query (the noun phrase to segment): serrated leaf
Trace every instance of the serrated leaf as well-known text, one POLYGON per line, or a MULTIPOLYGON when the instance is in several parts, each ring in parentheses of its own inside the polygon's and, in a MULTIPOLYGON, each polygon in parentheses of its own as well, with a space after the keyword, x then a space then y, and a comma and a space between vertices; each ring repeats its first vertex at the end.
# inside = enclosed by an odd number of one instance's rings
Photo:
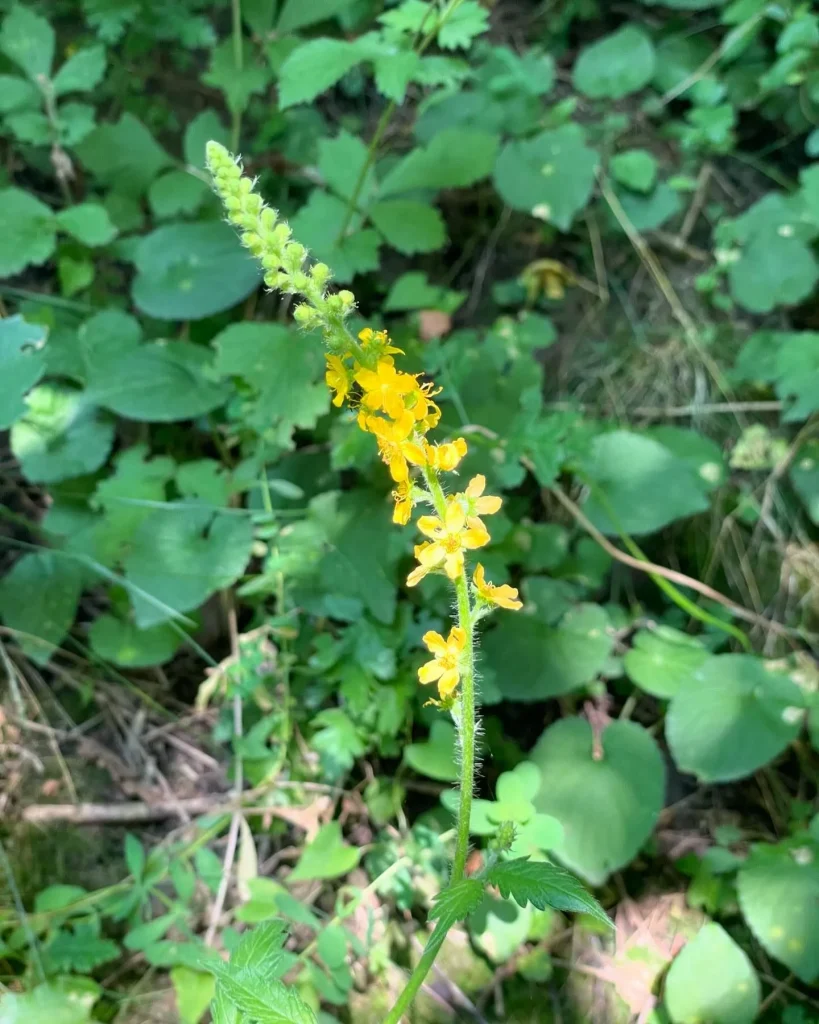
POLYGON ((379 265, 379 249, 381 238, 376 230, 368 229, 360 230, 361 215, 354 215, 350 221, 346 234, 342 234, 342 229, 347 219, 347 203, 337 197, 314 188, 308 200, 299 210, 291 222, 294 235, 320 259, 332 267, 334 280, 341 284, 351 281, 356 274, 376 270, 379 265))
POLYGON ((581 92, 594 99, 619 99, 642 88, 652 79, 655 66, 655 51, 650 38, 640 29, 630 24, 616 32, 599 40, 581 51, 573 71, 574 86, 581 92))
POLYGON ((107 244, 117 236, 117 230, 111 221, 107 211, 104 206, 94 203, 88 202, 69 207, 59 212, 56 217, 57 224, 63 230, 87 246, 96 247, 107 244))
POLYGON ((305 43, 297 48, 287 59, 281 69, 279 81, 279 101, 282 109, 312 100, 333 86, 352 68, 364 59, 365 51, 356 43, 338 39, 318 38, 305 43))
POLYGON ((226 38, 212 49, 209 70, 201 77, 205 83, 224 92, 228 109, 235 114, 245 111, 252 96, 262 92, 270 80, 272 72, 269 66, 261 63, 257 55, 257 50, 248 39, 242 40, 243 55, 241 67, 237 65, 233 38, 226 38))
POLYGON ((490 174, 496 156, 499 140, 496 135, 476 130, 453 128, 440 133, 426 146, 416 148, 399 162, 385 178, 380 189, 380 195, 384 197, 419 189, 435 189, 465 187, 471 185, 490 174))
POLYGON ((408 84, 415 79, 422 67, 422 60, 413 50, 386 53, 374 61, 376 87, 381 94, 399 104, 403 102, 408 84))
POLYGON ((247 968, 236 971, 229 965, 224 964, 220 967, 214 962, 211 969, 217 978, 217 993, 221 990, 236 1007, 259 1024, 316 1024, 316 1017, 312 1010, 301 998, 296 989, 285 986, 282 982, 268 978, 263 974, 247 968))
POLYGON ((429 912, 429 918, 438 922, 437 927, 447 931, 457 922, 466 918, 479 906, 484 896, 484 883, 477 878, 467 878, 443 890, 436 896, 432 907, 429 912))
POLYGON ((176 922, 179 916, 177 912, 173 911, 139 925, 129 930, 123 941, 126 948, 132 951, 143 951, 161 939, 176 922))
POLYGON ((140 120, 127 112, 115 123, 100 125, 78 146, 77 151, 83 163, 103 184, 113 187, 119 192, 135 196, 141 195, 159 171, 173 162, 165 150, 158 144, 149 130, 140 120))
POLYGON ((0 617, 8 628, 16 632, 16 642, 25 654, 40 666, 46 664, 73 624, 83 584, 83 573, 81 567, 69 557, 46 551, 22 555, 0 582, 0 617))
POLYGON ((185 130, 183 142, 184 157, 187 165, 204 170, 206 166, 205 155, 205 148, 208 141, 213 140, 227 146, 229 139, 228 131, 222 122, 218 113, 212 109, 205 109, 196 115, 188 124, 185 130))
POLYGON ((40 325, 27 323, 21 316, 17 315, 0 320, 0 378, 3 382, 0 398, 0 430, 8 430, 12 423, 26 413, 25 395, 38 381, 45 371, 46 359, 43 349, 46 341, 47 329, 40 325))
MULTIPOLYGON (((236 968, 247 968, 273 971, 272 964, 279 957, 287 937, 287 929, 282 921, 276 920, 262 924, 251 930, 244 933, 238 946, 231 956, 230 965, 236 968)), ((269 881, 263 878, 258 881, 269 881)))
POLYGON ((547 907, 562 911, 587 914, 612 928, 612 923, 600 905, 574 876, 564 869, 548 862, 536 862, 524 857, 513 860, 497 862, 487 874, 487 882, 497 887, 504 898, 512 898, 522 907, 528 903, 543 911, 547 907))
POLYGON ((439 28, 437 36, 438 44, 444 49, 467 49, 473 39, 487 31, 489 24, 489 13, 475 0, 465 0, 460 5, 456 7, 439 28))
POLYGON ((365 208, 368 203, 375 186, 375 174, 373 168, 369 169, 360 185, 358 181, 362 169, 368 158, 368 148, 360 138, 342 130, 335 138, 320 139, 318 146, 318 167, 325 181, 331 190, 346 200, 352 197, 358 185, 358 205, 365 208))
POLYGON ((111 940, 100 937, 95 927, 91 924, 80 921, 75 924, 73 931, 60 930, 44 951, 52 970, 56 972, 73 971, 80 973, 90 973, 98 967, 118 957, 120 952, 118 946, 111 940))
POLYGON ((3 226, 0 236, 0 278, 13 276, 31 265, 39 265, 45 262, 55 249, 55 218, 50 208, 29 193, 17 188, 8 188, 0 191, 0 222, 3 226))
POLYGON ((37 986, 33 991, 23 994, 18 994, 7 991, 0 997, 0 1024, 39 1024, 46 1021, 50 1024, 91 1024, 91 1012, 101 993, 100 987, 91 978, 61 977, 37 986))
POLYGON ((393 199, 375 203, 368 211, 374 225, 385 237, 388 243, 394 248, 405 255, 412 255, 419 252, 430 252, 442 247, 446 241, 446 232, 443 220, 437 209, 425 203, 407 199, 393 199))
POLYGON ((105 49, 101 44, 80 50, 72 55, 60 68, 53 81, 53 86, 56 97, 70 92, 91 90, 101 81, 104 75, 106 66, 106 54, 105 49))
POLYGON ((537 218, 556 225, 562 231, 568 230, 576 214, 585 207, 591 195, 598 161, 598 153, 586 145, 586 133, 580 125, 568 124, 526 140, 509 142, 501 149, 494 171, 495 184, 503 200, 513 208, 527 211, 537 218))
POLYGON ((0 33, 0 51, 26 72, 33 81, 39 76, 50 77, 55 47, 55 33, 48 20, 21 4, 15 4, 5 18, 0 33))

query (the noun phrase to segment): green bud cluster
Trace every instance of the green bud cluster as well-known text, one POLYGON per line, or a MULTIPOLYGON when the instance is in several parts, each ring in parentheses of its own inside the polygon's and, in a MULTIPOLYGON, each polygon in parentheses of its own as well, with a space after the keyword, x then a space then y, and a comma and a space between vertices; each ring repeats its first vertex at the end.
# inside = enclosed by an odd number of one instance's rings
POLYGON ((241 241, 262 265, 265 283, 269 288, 301 296, 304 301, 296 306, 293 313, 295 320, 304 328, 321 328, 332 350, 339 346, 341 332, 348 339, 344 321, 355 305, 354 295, 349 291, 327 292, 332 272, 324 263, 308 263, 306 248, 292 239, 288 223, 279 220, 277 211, 265 205, 260 195, 254 191, 254 181, 243 175, 240 162, 221 144, 211 140, 206 147, 207 164, 215 189, 223 204, 229 221, 239 229, 241 241))

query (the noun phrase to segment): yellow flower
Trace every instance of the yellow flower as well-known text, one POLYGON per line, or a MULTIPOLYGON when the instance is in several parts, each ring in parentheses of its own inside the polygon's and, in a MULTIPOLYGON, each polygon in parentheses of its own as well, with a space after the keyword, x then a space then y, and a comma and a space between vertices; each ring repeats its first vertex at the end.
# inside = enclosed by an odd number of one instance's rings
POLYGON ((412 587, 429 572, 438 567, 443 567, 450 579, 455 579, 462 570, 464 563, 464 551, 482 547, 489 542, 490 536, 483 526, 479 528, 467 527, 464 509, 458 503, 452 503, 447 506, 444 520, 433 516, 422 516, 418 522, 418 528, 423 534, 431 539, 432 543, 424 544, 416 548, 416 556, 420 564, 408 577, 407 584, 412 587))
POLYGON ((356 374, 356 380, 362 387, 365 393, 362 399, 362 406, 372 412, 382 410, 395 420, 400 419, 406 410, 405 397, 419 389, 415 377, 397 370, 390 360, 380 359, 375 371, 362 368, 356 374))
POLYGON ((463 438, 459 438, 452 442, 434 446, 427 443, 425 449, 427 464, 439 471, 451 471, 455 469, 467 452, 467 444, 463 438))
POLYGON ((411 494, 412 486, 409 479, 399 482, 392 494, 395 503, 393 515, 393 522, 399 525, 406 525, 411 517, 413 506, 413 502, 411 494))
POLYGON ((391 345, 389 336, 386 331, 375 331, 368 327, 363 329, 359 332, 358 337, 362 344, 364 350, 377 348, 384 354, 392 354, 396 353, 403 354, 403 350, 391 345))
POLYGON ((471 527, 483 527, 483 523, 479 517, 483 515, 490 515, 499 511, 502 505, 502 500, 499 496, 483 495, 486 484, 486 478, 482 475, 476 475, 469 483, 463 495, 457 497, 465 499, 467 522, 471 527))
POLYGON ((423 635, 423 642, 434 656, 433 660, 426 663, 418 670, 419 681, 426 685, 437 681, 440 697, 445 699, 453 694, 459 683, 460 673, 459 663, 466 646, 467 635, 463 628, 456 626, 451 628, 448 638, 446 639, 435 631, 429 631, 423 635))
POLYGON ((476 568, 473 577, 474 583, 479 599, 506 609, 515 610, 522 608, 522 603, 518 598, 518 590, 506 584, 502 585, 495 585, 485 580, 484 567, 479 563, 476 568))
POLYGON ((349 392, 350 382, 347 370, 342 361, 338 356, 331 354, 326 355, 327 369, 325 376, 325 380, 329 389, 334 392, 333 405, 340 407, 349 392))
POLYGON ((393 480, 400 483, 408 480, 409 474, 408 462, 420 466, 425 465, 425 454, 420 445, 408 439, 415 425, 410 413, 405 412, 404 416, 398 421, 391 421, 375 416, 359 417, 359 424, 366 430, 375 434, 381 458, 388 467, 393 480))

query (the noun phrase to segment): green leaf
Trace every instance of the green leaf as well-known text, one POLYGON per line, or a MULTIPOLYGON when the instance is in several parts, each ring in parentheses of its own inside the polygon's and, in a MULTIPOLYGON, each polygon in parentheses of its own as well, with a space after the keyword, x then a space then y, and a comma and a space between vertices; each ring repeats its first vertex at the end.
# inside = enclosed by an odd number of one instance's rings
POLYGON ((499 154, 494 172, 495 185, 504 201, 513 208, 530 212, 536 218, 552 223, 563 231, 569 230, 574 216, 588 204, 594 184, 598 153, 586 145, 586 132, 578 124, 567 124, 553 130, 544 131, 530 139, 507 142, 499 154))
POLYGON ((11 427, 11 448, 28 480, 37 483, 53 483, 96 471, 105 461, 113 443, 114 427, 112 420, 89 401, 83 393, 50 385, 40 385, 26 395, 27 413, 11 427))
POLYGON ((380 196, 385 197, 419 189, 435 189, 466 187, 486 177, 491 171, 497 152, 499 140, 496 135, 476 130, 455 128, 440 132, 427 146, 415 148, 388 173, 380 188, 380 196))
POLYGON ((168 626, 162 625, 142 630, 133 623, 121 620, 113 615, 103 614, 94 621, 89 630, 89 642, 92 650, 98 657, 111 664, 128 668, 140 668, 160 665, 169 660, 179 647, 182 641, 177 631, 168 626))
POLYGON ((746 954, 718 924, 712 922, 705 925, 674 959, 665 981, 665 1005, 673 1024, 697 1024, 706 1020, 711 1024, 751 1024, 756 1018, 760 1002, 760 982, 746 954))
POLYGON ((235 114, 246 110, 252 96, 263 92, 273 73, 268 65, 261 63, 257 55, 257 49, 246 39, 242 41, 243 57, 241 66, 237 66, 233 38, 226 38, 211 50, 211 62, 208 70, 201 78, 208 85, 220 90, 224 93, 228 109, 235 114))
POLYGON ((708 508, 707 492, 702 478, 684 461, 656 441, 624 430, 618 430, 595 437, 590 455, 583 465, 584 477, 594 484, 584 508, 586 515, 603 533, 616 534, 621 530, 633 535, 649 534, 676 520, 704 511, 708 508))
POLYGON ((739 872, 737 880, 739 901, 742 912, 755 937, 770 955, 785 965, 808 986, 819 976, 819 846, 805 834, 776 844, 756 844, 739 872))
POLYGON ((668 626, 660 625, 653 629, 642 629, 634 636, 632 649, 624 657, 624 666, 631 680, 644 691, 662 699, 672 698, 684 687, 688 685, 693 674, 710 657, 710 653, 697 639, 668 626))
POLYGON ((410 82, 416 79, 422 68, 422 58, 412 50, 395 52, 388 52, 374 61, 376 87, 381 94, 399 104, 403 103, 407 87, 410 82))
POLYGON ((185 612, 197 608, 211 594, 234 583, 243 571, 250 556, 253 537, 250 521, 244 516, 211 510, 192 501, 182 501, 171 507, 155 509, 144 519, 134 537, 131 549, 124 563, 126 579, 132 586, 130 596, 138 627, 146 628, 174 618, 174 612, 185 612))
POLYGON ((619 99, 642 88, 652 79, 655 67, 655 52, 651 40, 642 30, 631 25, 627 25, 618 31, 599 40, 581 51, 573 69, 573 83, 578 90, 593 99, 619 99))
POLYGON ((146 126, 132 114, 126 113, 117 122, 99 126, 76 148, 81 160, 100 182, 130 196, 139 196, 145 191, 158 172, 173 162, 168 154, 156 141, 146 126))
MULTIPOLYGON (((320 139, 318 146, 319 153, 318 166, 325 181, 330 188, 345 200, 351 198, 356 190, 360 174, 368 158, 368 148, 361 139, 342 130, 334 139, 320 139)), ((375 187, 375 173, 371 167, 365 175, 358 194, 358 205, 363 208, 367 205, 375 187)))
POLYGON ((809 517, 814 524, 819 524, 819 441, 810 441, 800 447, 790 466, 789 473, 789 479, 796 493, 802 502, 809 517))
POLYGON ((548 862, 533 861, 527 858, 519 858, 513 860, 496 862, 485 877, 489 884, 497 887, 504 899, 511 897, 522 907, 529 903, 542 911, 548 907, 561 911, 587 914, 611 928, 612 923, 600 905, 574 876, 564 869, 548 862))
POLYGON ((208 349, 190 342, 178 341, 166 343, 148 343, 135 348, 114 360, 108 360, 90 369, 87 393, 89 400, 126 418, 149 422, 171 422, 195 418, 213 410, 226 401, 227 388, 208 379, 204 373, 212 361, 208 349))
POLYGON ((132 287, 133 301, 147 315, 160 319, 199 320, 230 308, 242 300, 258 286, 261 272, 256 262, 242 246, 236 234, 228 224, 221 222, 164 225, 140 240, 135 256, 137 274, 132 287))
POLYGON ((215 110, 208 108, 197 114, 188 124, 185 130, 183 142, 184 158, 187 164, 192 167, 204 170, 206 166, 205 155, 205 148, 208 141, 213 140, 227 146, 229 141, 229 133, 215 110))
POLYGON ((0 191, 0 222, 4 225, 0 238, 0 278, 13 276, 31 265, 39 265, 45 262, 55 249, 55 217, 50 209, 29 193, 17 188, 8 188, 0 191))
POLYGON ((819 408, 819 332, 799 332, 784 335, 785 339, 776 356, 775 369, 777 394, 788 404, 782 415, 783 422, 792 422, 805 419, 819 408))
POLYGON ((6 116, 6 124, 18 141, 34 145, 45 145, 52 139, 51 127, 46 116, 38 111, 23 111, 6 116))
POLYGON ((278 324, 238 323, 229 326, 213 339, 216 355, 212 373, 217 379, 239 378, 250 395, 242 413, 245 423, 261 432, 275 431, 277 444, 288 447, 294 427, 306 429, 314 427, 318 417, 328 410, 329 400, 324 379, 324 363, 318 336, 302 334, 278 324))
POLYGON ((404 760, 419 774, 441 781, 454 782, 460 777, 455 757, 456 747, 455 728, 450 722, 436 719, 431 726, 428 740, 407 745, 404 749, 404 760))
POLYGON ((426 273, 421 271, 411 271, 402 275, 393 282, 384 304, 384 309, 391 311, 404 311, 422 309, 434 309, 453 314, 466 298, 466 293, 432 285, 429 281, 426 273))
POLYGON ((102 81, 106 67, 106 54, 104 46, 96 45, 78 51, 71 56, 60 68, 53 81, 54 92, 57 97, 70 92, 83 91, 90 91, 102 81))
POLYGON ((209 194, 208 186, 198 177, 185 171, 171 170, 156 178, 149 187, 148 198, 154 216, 159 219, 166 219, 181 215, 195 213, 209 194))
POLYGON ((44 373, 46 361, 43 350, 48 331, 40 325, 27 323, 20 315, 0 319, 0 378, 3 382, 0 398, 0 430, 6 430, 26 412, 25 395, 38 381, 44 373))
POLYGON ((121 954, 117 944, 110 940, 99 936, 97 926, 83 921, 78 921, 74 926, 73 932, 61 929, 44 950, 52 972, 75 971, 79 973, 90 973, 103 964, 117 958, 121 954))
POLYGON ((161 916, 150 920, 130 929, 124 939, 124 946, 129 950, 143 952, 163 937, 176 922, 179 916, 178 911, 172 911, 161 916))
POLYGON ((368 209, 369 214, 375 226, 385 237, 388 243, 394 248, 405 255, 412 255, 419 252, 429 252, 440 248, 446 243, 446 229, 442 218, 437 209, 425 203, 407 199, 393 199, 376 203, 368 209))
POLYGON ((248 968, 237 970, 222 962, 215 961, 210 965, 217 978, 217 998, 220 989, 238 1009, 258 1024, 316 1024, 316 1018, 313 1012, 302 999, 295 988, 286 986, 280 981, 270 978, 264 974, 248 968))
POLYGON ((46 551, 21 556, 0 582, 0 617, 11 631, 17 631, 16 640, 23 652, 40 666, 46 664, 73 624, 83 585, 83 573, 81 567, 70 558, 46 551))
POLYGON ((556 628, 544 626, 542 620, 523 614, 501 618, 496 628, 487 634, 484 643, 485 658, 494 671, 496 685, 504 698, 524 702, 533 702, 570 692, 591 682, 607 661, 613 644, 608 617, 604 609, 596 604, 581 605, 567 613, 556 628))
POLYGON ((300 0, 285 0, 280 13, 276 27, 277 33, 289 33, 323 21, 332 17, 352 5, 353 0, 311 0, 311 4, 305 4, 300 0))
POLYGON ((634 191, 641 193, 648 193, 653 189, 657 174, 657 160, 649 151, 642 149, 630 149, 617 154, 611 158, 609 168, 613 178, 621 184, 634 191))
POLYGON ((454 885, 450 885, 435 896, 433 905, 429 912, 429 919, 438 921, 437 928, 447 931, 459 921, 468 917, 482 902, 484 895, 484 883, 477 878, 466 878, 454 885))
POLYGON ((0 74, 0 113, 5 114, 24 108, 39 107, 41 100, 41 94, 37 87, 25 79, 10 75, 0 74))
POLYGON ((738 259, 731 263, 729 270, 730 294, 747 310, 757 313, 768 313, 778 305, 795 305, 810 295, 819 277, 819 266, 811 250, 797 237, 784 236, 777 231, 764 231, 753 235, 749 243, 743 247, 738 259))
POLYGON ((184 966, 176 966, 170 972, 170 978, 175 991, 177 1008, 181 1024, 199 1024, 213 997, 215 990, 215 980, 212 975, 191 969, 184 966))
POLYGON ((61 292, 65 297, 69 297, 90 286, 94 279, 95 269, 93 262, 86 259, 75 259, 69 256, 63 255, 58 257, 57 270, 61 292))
POLYGON ((132 833, 127 833, 125 838, 124 849, 125 860, 129 871, 136 881, 142 881, 147 859, 145 850, 141 842, 132 833))
POLYGON ((26 7, 16 4, 5 18, 0 33, 0 51, 21 68, 33 81, 39 76, 50 77, 55 47, 55 32, 47 20, 26 7))
POLYGON ((288 878, 292 882, 334 878, 346 875, 359 863, 361 850, 346 844, 343 840, 340 823, 332 821, 320 828, 314 840, 306 846, 295 868, 288 878))
POLYGON ((106 208, 96 203, 88 202, 69 207, 59 212, 56 217, 56 221, 59 228, 71 235, 86 246, 96 247, 108 244, 117 236, 117 230, 111 221, 106 208))
POLYGON ((476 947, 493 963, 499 965, 509 961, 519 950, 529 935, 533 922, 535 911, 528 905, 522 908, 512 900, 500 900, 486 893, 477 909, 471 914, 468 923, 469 932, 476 947))
POLYGON ((725 481, 727 474, 724 453, 722 447, 710 438, 694 430, 667 425, 659 425, 643 431, 644 435, 660 443, 693 468, 707 489, 712 490, 718 487, 725 481))
POLYGON ((38 1024, 46 1021, 50 1024, 88 1024, 92 1021, 91 1012, 99 997, 100 988, 93 980, 86 978, 58 978, 38 986, 29 993, 17 994, 6 991, 0 998, 0 1024, 38 1024))
POLYGON ((313 723, 316 728, 311 740, 311 746, 319 755, 323 769, 329 778, 338 779, 347 771, 351 770, 357 757, 363 756, 367 749, 361 731, 342 708, 327 708, 318 712, 313 719, 313 723))
POLYGON ((787 676, 768 670, 762 660, 750 655, 730 654, 711 657, 694 672, 672 700, 666 721, 666 738, 679 768, 709 782, 723 782, 748 776, 782 752, 800 733, 804 716, 804 701, 801 690, 787 676))
POLYGON ((489 13, 475 0, 465 0, 459 6, 454 8, 438 30, 437 38, 439 46, 444 49, 467 49, 474 38, 488 30, 489 24, 489 13))
POLYGON ((362 218, 357 214, 352 218, 347 232, 339 243, 337 240, 347 219, 347 205, 345 201, 315 188, 291 222, 294 235, 318 257, 332 267, 335 282, 342 284, 351 281, 356 274, 378 269, 381 238, 374 229, 359 230, 362 218))
POLYGON ((565 832, 562 842, 554 847, 553 853, 570 868, 593 885, 602 884, 610 874, 630 862, 651 833, 664 803, 665 769, 662 756, 653 739, 641 726, 629 721, 615 721, 606 726, 596 750, 591 727, 585 719, 566 717, 545 730, 529 757, 541 770, 542 786, 534 802, 539 811, 556 817, 563 824, 565 832))
POLYGON ((356 42, 326 38, 316 38, 305 43, 292 52, 281 68, 279 82, 279 103, 282 109, 298 104, 311 101, 334 85, 351 69, 364 59, 366 51, 356 42))
MULTIPOLYGON (((271 921, 244 933, 240 942, 230 959, 231 967, 273 971, 273 962, 279 959, 287 936, 287 930, 282 921, 271 921)), ((253 879, 257 882, 270 881, 265 879, 253 879)))

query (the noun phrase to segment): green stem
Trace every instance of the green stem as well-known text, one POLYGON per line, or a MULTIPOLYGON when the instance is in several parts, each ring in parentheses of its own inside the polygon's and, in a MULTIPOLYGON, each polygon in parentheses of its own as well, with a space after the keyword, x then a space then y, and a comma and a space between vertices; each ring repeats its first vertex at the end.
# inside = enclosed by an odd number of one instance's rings
POLYGON ((393 1007, 384 1019, 383 1024, 399 1024, 402 1017, 409 1008, 414 998, 430 970, 447 935, 448 929, 439 923, 435 928, 428 940, 421 957, 415 967, 405 988, 401 993, 393 1007))
POLYGON ((464 669, 462 674, 460 727, 461 757, 461 774, 456 846, 450 884, 457 884, 464 876, 469 849, 470 823, 474 781, 475 761, 475 738, 476 726, 474 680, 474 627, 465 572, 462 572, 456 583, 459 622, 468 637, 464 651, 464 669))
MULTIPOLYGON (((243 46, 241 0, 231 0, 233 57, 237 75, 240 75, 243 69, 243 46)), ((231 147, 233 152, 238 151, 241 132, 242 110, 232 110, 231 147)))

